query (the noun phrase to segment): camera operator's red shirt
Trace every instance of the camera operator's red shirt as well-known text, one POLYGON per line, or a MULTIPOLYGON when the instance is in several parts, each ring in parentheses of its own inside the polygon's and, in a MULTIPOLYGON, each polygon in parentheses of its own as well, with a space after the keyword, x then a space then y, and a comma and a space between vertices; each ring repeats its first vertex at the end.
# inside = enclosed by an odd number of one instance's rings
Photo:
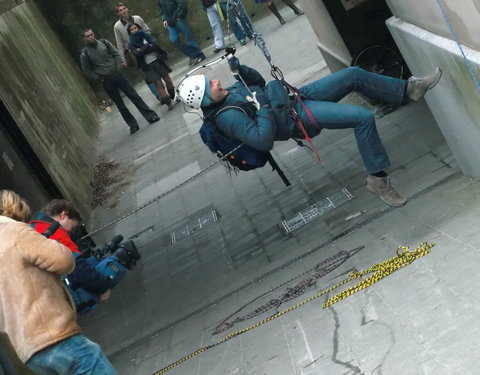
MULTIPOLYGON (((64 228, 60 227, 48 238, 51 239, 56 240, 68 248, 74 253, 83 254, 79 250, 77 245, 73 242, 67 231, 64 228)), ((40 234, 44 234, 52 223, 50 222, 38 220, 33 220, 28 223, 40 234)))

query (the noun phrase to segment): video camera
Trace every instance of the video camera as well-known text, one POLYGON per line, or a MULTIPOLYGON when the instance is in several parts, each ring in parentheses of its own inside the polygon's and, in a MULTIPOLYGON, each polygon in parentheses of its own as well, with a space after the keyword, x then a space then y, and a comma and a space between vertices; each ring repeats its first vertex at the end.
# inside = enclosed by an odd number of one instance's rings
POLYGON ((97 245, 89 235, 85 227, 83 224, 70 233, 70 236, 77 245, 79 249, 85 257, 93 257, 98 261, 112 255, 116 257, 123 264, 129 269, 136 264, 136 262, 141 257, 132 239, 124 242, 123 241, 123 235, 115 235, 111 240, 101 245, 97 245))

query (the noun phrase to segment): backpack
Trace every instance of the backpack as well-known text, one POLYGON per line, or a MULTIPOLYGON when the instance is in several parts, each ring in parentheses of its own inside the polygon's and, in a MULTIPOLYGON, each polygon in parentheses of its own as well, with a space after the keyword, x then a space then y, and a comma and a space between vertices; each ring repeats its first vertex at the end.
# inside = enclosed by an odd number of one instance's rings
POLYGON ((212 116, 205 119, 199 131, 202 140, 209 149, 213 153, 224 160, 235 170, 247 171, 262 167, 268 162, 279 175, 282 179, 286 186, 291 185, 289 181, 284 174, 284 173, 273 158, 270 152, 266 152, 255 149, 247 145, 240 141, 231 139, 218 128, 215 124, 215 120, 218 115, 227 110, 236 110, 241 111, 249 117, 254 118, 255 114, 251 104, 247 103, 239 106, 226 106, 221 108, 212 116))

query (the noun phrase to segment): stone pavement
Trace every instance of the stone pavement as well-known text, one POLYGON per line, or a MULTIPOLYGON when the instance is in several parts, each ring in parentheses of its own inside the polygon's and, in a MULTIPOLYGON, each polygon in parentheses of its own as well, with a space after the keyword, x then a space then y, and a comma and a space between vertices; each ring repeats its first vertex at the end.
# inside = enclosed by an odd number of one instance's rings
MULTIPOLYGON (((276 143, 273 154, 293 184, 287 188, 269 167, 230 176, 219 163, 204 173, 95 236, 98 243, 119 233, 134 238, 143 258, 114 291, 109 301, 79 320, 87 336, 102 345, 120 374, 151 374, 202 347, 298 303, 343 280, 350 271, 364 269, 394 256, 399 245, 414 247, 425 241, 437 243, 430 253, 379 282, 326 309, 321 309, 326 297, 318 298, 264 325, 206 351, 167 372, 171 374, 267 374, 271 375, 356 374, 479 374, 480 354, 476 337, 476 313, 480 311, 476 264, 480 260, 478 232, 475 223, 478 217, 480 188, 477 181, 462 175, 424 100, 398 108, 378 121, 378 130, 392 160, 390 171, 400 192, 411 199, 404 208, 391 209, 364 188, 365 175, 352 130, 323 131, 314 141, 322 157, 321 164, 292 141, 276 143), (339 265, 307 289, 305 294, 233 327, 219 335, 211 335, 220 322, 250 313, 315 272, 314 266, 335 255, 339 265), (344 187, 355 197, 287 235, 280 223, 316 203, 322 209, 344 187), (365 245, 364 249, 345 259, 345 252, 365 245)), ((196 114, 186 113, 180 104, 168 113, 141 84, 139 93, 159 112, 163 120, 151 126, 140 118, 141 130, 132 137, 116 111, 103 115, 98 154, 117 164, 117 181, 111 188, 104 206, 94 211, 92 228, 101 226, 164 193, 203 170, 217 160, 202 143, 197 133, 201 120, 196 114)), ((297 86, 329 73, 315 45, 315 37, 305 17, 297 17, 285 9, 281 10, 288 23, 282 26, 271 16, 255 24, 263 35, 274 59, 288 81, 297 86)), ((268 78, 269 66, 258 48, 251 42, 237 50, 240 60, 259 69, 268 78)), ((226 82, 234 82, 224 61, 204 70, 226 82)), ((177 84, 187 69, 184 62, 174 66, 174 80, 177 84)), ((357 96, 345 100, 363 103, 357 96)), ((215 58, 208 49, 209 60, 215 58)))

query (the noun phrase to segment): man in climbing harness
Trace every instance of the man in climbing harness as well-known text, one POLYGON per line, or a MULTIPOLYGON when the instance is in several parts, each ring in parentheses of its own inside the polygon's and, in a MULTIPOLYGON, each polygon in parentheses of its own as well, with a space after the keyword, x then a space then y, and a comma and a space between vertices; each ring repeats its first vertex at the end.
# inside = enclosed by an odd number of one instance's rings
POLYGON ((179 95, 187 106, 197 109, 201 108, 205 118, 214 117, 216 127, 228 137, 240 141, 257 150, 268 151, 272 149, 274 141, 286 140, 292 138, 309 140, 320 133, 321 129, 338 129, 353 128, 360 153, 367 172, 366 186, 368 190, 377 195, 387 204, 394 207, 400 207, 406 204, 407 199, 396 192, 385 169, 390 165, 390 161, 378 134, 373 114, 367 108, 337 102, 348 94, 355 91, 373 99, 396 105, 399 105, 409 100, 418 101, 425 95, 426 91, 434 87, 441 77, 441 71, 438 67, 430 74, 421 78, 412 77, 407 81, 371 73, 362 69, 353 67, 339 71, 297 89, 287 85, 293 95, 289 95, 282 81, 273 80, 267 84, 262 76, 255 70, 245 65, 240 65, 239 60, 233 55, 229 55, 228 60, 231 70, 238 82, 227 89, 223 88, 219 80, 207 78, 204 74, 187 77, 179 86, 179 95), (256 106, 256 113, 254 118, 241 111, 233 109, 248 103, 256 106))

